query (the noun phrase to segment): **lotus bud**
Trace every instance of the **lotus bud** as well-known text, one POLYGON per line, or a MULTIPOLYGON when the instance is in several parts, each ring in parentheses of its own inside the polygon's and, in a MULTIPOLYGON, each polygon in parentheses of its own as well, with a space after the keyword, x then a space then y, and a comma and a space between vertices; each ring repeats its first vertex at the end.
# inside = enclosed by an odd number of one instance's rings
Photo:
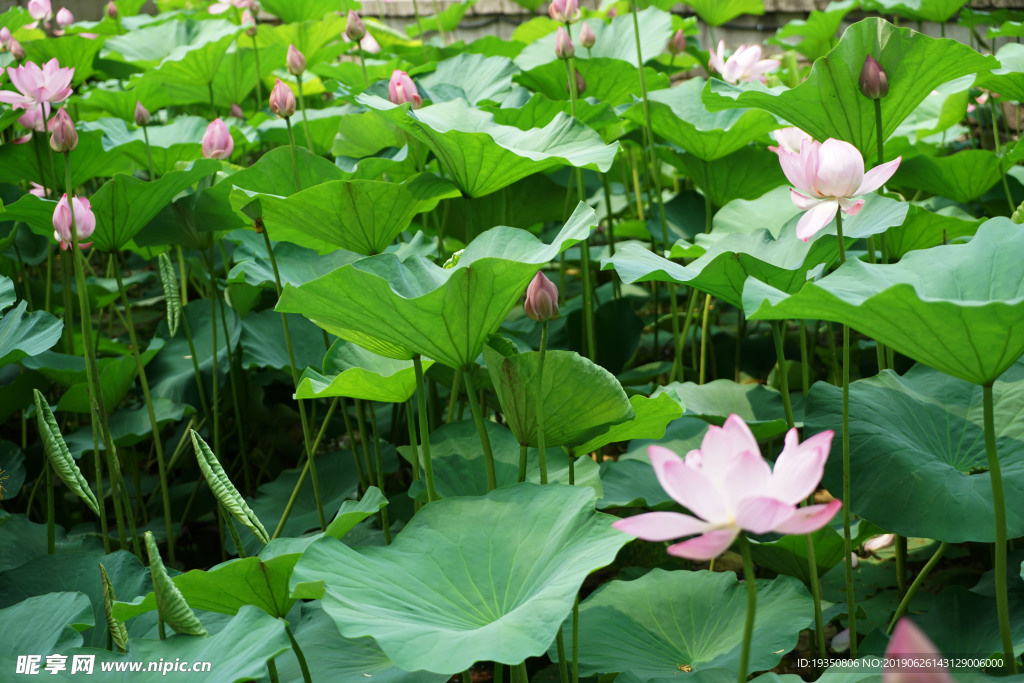
POLYGON ((559 23, 564 24, 570 23, 576 21, 580 15, 579 4, 578 0, 552 0, 549 6, 549 14, 551 18, 559 23))
POLYGON ((674 33, 667 46, 668 52, 674 56, 679 54, 685 51, 687 44, 686 37, 682 28, 674 33))
POLYGON ((230 157, 234 148, 234 143, 227 126, 222 119, 218 118, 210 123, 202 139, 202 150, 204 158, 213 159, 226 159, 230 157))
POLYGON ((558 317, 558 288, 542 272, 538 271, 534 278, 528 286, 524 308, 526 315, 532 320, 544 322, 558 317))
POLYGON ((114 1, 115 0, 110 0, 105 7, 105 12, 107 17, 116 21, 119 17, 119 11, 114 1))
POLYGON ((866 58, 859 77, 859 87, 862 94, 869 99, 876 100, 883 98, 888 94, 889 88, 888 80, 886 72, 876 60, 869 55, 866 58))
POLYGON ((393 103, 399 105, 407 103, 412 103, 413 108, 419 108, 422 104, 422 99, 414 83, 405 71, 394 70, 389 83, 389 100, 393 103))
POLYGON ((27 4, 27 9, 32 19, 36 21, 46 21, 50 19, 52 15, 52 8, 50 0, 29 0, 27 4))
POLYGON ((345 31, 345 35, 350 41, 357 42, 361 41, 366 34, 366 28, 363 22, 357 13, 353 10, 349 10, 347 17, 347 21, 345 31))
POLYGON ((840 653, 849 650, 850 644, 850 633, 848 628, 837 633, 831 640, 830 647, 834 652, 840 653))
POLYGON ((0 52, 1 52, 9 48, 10 43, 12 39, 12 35, 10 31, 7 26, 2 26, 4 27, 0 27, 0 52))
POLYGON ((560 26, 557 30, 555 44, 555 54, 560 59, 568 59, 574 56, 574 46, 565 28, 560 26))
POLYGON ((244 113, 240 106, 236 103, 232 103, 230 110, 230 116, 237 118, 244 118, 244 113))
MULTIPOLYGON (((576 97, 582 96, 586 89, 586 82, 579 70, 575 70, 576 90, 576 97)), ((570 88, 570 84, 567 80, 566 89, 571 93, 570 88)))
POLYGON ((49 123, 49 129, 51 133, 50 146, 56 152, 60 153, 73 151, 77 147, 78 141, 78 135, 71 117, 67 114, 66 109, 62 107, 49 123))
POLYGON ((582 46, 587 49, 592 48, 596 42, 596 36, 588 24, 583 24, 580 34, 580 41, 582 46))
POLYGON ((306 68, 306 60, 303 54, 292 44, 290 44, 287 52, 286 65, 289 73, 297 77, 302 75, 306 68))
MULTIPOLYGON (((70 248, 73 244, 72 227, 80 240, 88 238, 95 231, 96 221, 89 200, 83 197, 74 197, 69 206, 68 195, 64 194, 56 207, 53 215, 54 237, 61 245, 62 251, 70 248), (74 225, 72 226, 72 213, 74 225)), ((93 244, 79 241, 79 249, 85 249, 93 244)))
POLYGON ((145 126, 149 124, 151 119, 151 116, 148 110, 142 105, 140 101, 137 101, 134 113, 134 121, 137 126, 145 126))
POLYGON ((614 6, 610 8, 609 9, 606 16, 610 19, 616 17, 618 13, 617 12, 616 8, 614 6))
POLYGON ((12 37, 9 44, 9 49, 14 59, 18 61, 24 60, 26 56, 26 52, 20 42, 16 38, 12 37))
POLYGON ((245 27, 245 31, 248 36, 253 37, 257 34, 256 19, 252 13, 247 9, 242 11, 241 20, 241 25, 245 27))
POLYGON ((67 8, 61 8, 56 15, 56 24, 59 29, 63 29, 73 24, 74 22, 74 16, 67 8))
POLYGON ((269 97, 269 105, 271 110, 278 116, 282 118, 288 118, 295 114, 296 106, 296 99, 291 89, 283 82, 278 78, 269 97))

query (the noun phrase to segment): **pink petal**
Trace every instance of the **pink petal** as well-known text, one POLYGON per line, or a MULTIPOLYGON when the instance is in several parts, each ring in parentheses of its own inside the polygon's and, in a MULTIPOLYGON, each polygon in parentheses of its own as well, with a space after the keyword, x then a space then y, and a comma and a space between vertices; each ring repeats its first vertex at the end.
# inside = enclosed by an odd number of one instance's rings
POLYGON ((759 452, 745 450, 736 454, 731 467, 723 477, 725 496, 731 503, 731 507, 735 512, 744 499, 769 495, 769 483, 771 479, 771 469, 759 452))
POLYGON ((817 233, 828 225, 834 217, 838 209, 838 201, 834 200, 824 200, 803 215, 798 223, 796 230, 796 236, 803 241, 806 242, 817 233))
POLYGON ((944 667, 936 665, 932 661, 942 656, 935 644, 908 618, 904 617, 897 623, 885 652, 886 667, 883 671, 882 678, 883 683, 953 683, 953 679, 944 667), (892 667, 890 659, 908 658, 910 666, 892 667))
POLYGON ((772 498, 763 496, 759 497, 749 497, 739 503, 736 509, 735 518, 735 523, 742 528, 756 534, 765 533, 774 529, 794 516, 795 508, 792 504, 772 498))
POLYGON ((705 532, 711 527, 708 523, 686 514, 671 512, 652 512, 621 519, 612 524, 614 528, 647 541, 665 541, 705 532))
POLYGON ((771 495, 793 505, 800 503, 813 493, 822 478, 834 434, 831 430, 819 433, 799 444, 797 431, 794 427, 786 435, 784 449, 777 459, 771 476, 771 495))
POLYGON ((864 176, 864 163, 860 152, 850 143, 830 138, 823 143, 819 151, 817 173, 815 187, 821 195, 832 197, 853 197, 864 176))
POLYGON ((863 207, 865 200, 861 199, 854 200, 846 198, 838 198, 839 205, 843 212, 849 215, 857 215, 863 207))
POLYGON ((885 184, 894 174, 901 163, 902 157, 897 157, 896 159, 873 168, 865 174, 856 191, 850 196, 856 196, 872 192, 885 184))
POLYGON ((710 52, 709 59, 710 66, 716 71, 721 74, 725 71, 724 50, 724 41, 719 41, 717 52, 710 52))
POLYGON ((708 532, 695 538, 669 546, 667 552, 672 555, 696 561, 708 561, 725 552, 734 541, 739 532, 738 526, 708 532))
POLYGON ((834 500, 826 505, 813 505, 798 509, 789 519, 773 528, 776 533, 785 534, 805 534, 818 530, 830 522, 842 505, 842 501, 834 500))
POLYGON ((870 551, 876 551, 893 544, 895 540, 895 534, 885 534, 883 535, 875 536, 864 543, 864 549, 870 551))
POLYGON ((660 446, 653 445, 648 447, 648 456, 660 484, 667 494, 681 504, 684 493, 681 482, 688 470, 679 456, 671 450, 660 446))
POLYGON ((760 457, 760 450, 749 428, 743 420, 732 413, 721 427, 710 426, 703 439, 700 449, 703 455, 702 471, 715 482, 725 482, 732 468, 735 458, 745 451, 753 453, 760 457))
POLYGON ((668 449, 657 446, 650 446, 647 451, 659 481, 663 488, 674 500, 702 518, 711 522, 722 521, 728 518, 728 511, 720 490, 701 470, 689 466, 677 455, 668 449))
POLYGON ((795 206, 804 212, 812 209, 819 204, 823 200, 815 198, 807 197, 796 190, 791 188, 791 198, 795 206))

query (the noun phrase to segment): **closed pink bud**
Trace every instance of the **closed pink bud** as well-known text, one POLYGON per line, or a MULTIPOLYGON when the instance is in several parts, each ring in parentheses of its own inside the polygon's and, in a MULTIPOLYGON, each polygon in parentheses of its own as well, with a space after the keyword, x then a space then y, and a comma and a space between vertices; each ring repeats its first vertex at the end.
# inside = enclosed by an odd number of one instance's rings
POLYGON ((560 59, 568 59, 574 56, 574 46, 565 28, 560 26, 557 31, 555 43, 555 54, 560 59))
POLYGON ((269 97, 269 105, 271 110, 278 116, 282 118, 289 118, 295 113, 296 107, 296 99, 294 94, 290 88, 283 82, 278 78, 269 97))
POLYGON ((596 42, 596 36, 588 24, 584 24, 580 32, 580 41, 582 46, 587 49, 592 48, 596 42))
MULTIPOLYGON (((586 88, 586 82, 579 70, 575 70, 576 90, 576 97, 581 96, 585 92, 586 88)), ((571 93, 570 88, 570 84, 567 80, 566 87, 567 91, 571 93)))
POLYGON ((888 94, 889 88, 887 74, 878 61, 869 55, 866 58, 859 77, 859 87, 862 94, 869 99, 875 100, 883 98, 888 94))
POLYGON ((27 9, 32 19, 36 21, 43 21, 48 20, 52 15, 52 9, 50 0, 28 0, 27 9))
POLYGON ((62 29, 73 24, 74 22, 74 16, 67 8, 61 8, 56 15, 56 23, 58 28, 62 29))
POLYGON ((14 59, 20 61, 25 59, 26 53, 23 47, 16 38, 12 37, 9 44, 9 49, 14 59))
POLYGON ((7 26, 2 26, 4 27, 0 27, 0 51, 8 49, 13 36, 7 26))
POLYGON ((253 37, 257 34, 257 28, 256 26, 257 22, 255 16, 247 9, 242 11, 241 20, 241 24, 245 29, 246 35, 253 37))
POLYGON ((553 20, 563 24, 570 23, 578 19, 580 15, 579 4, 578 0, 552 0, 549 6, 549 14, 553 20))
POLYGON ((72 151, 77 147, 78 141, 78 135, 73 122, 71 118, 62 106, 51 120, 48 125, 51 134, 50 145, 53 150, 59 153, 72 151))
POLYGON ((607 15, 609 19, 613 18, 617 15, 617 11, 615 7, 613 6, 608 10, 607 15))
POLYGON ((60 243, 63 250, 70 248, 73 244, 72 227, 79 238, 79 248, 84 249, 91 246, 92 242, 84 243, 80 241, 87 238, 94 232, 96 225, 96 218, 92 211, 89 200, 83 197, 74 197, 69 207, 68 194, 64 194, 56 207, 53 215, 54 237, 60 243))
POLYGON ((149 124, 151 120, 150 112, 142 105, 140 101, 137 101, 134 113, 134 121, 137 126, 145 126, 149 124))
POLYGON ((303 54, 292 44, 290 44, 287 53, 286 64, 288 72, 295 76, 301 76, 306 68, 306 60, 303 54))
POLYGON ((119 11, 114 1, 110 0, 107 4, 105 8, 105 12, 108 17, 115 20, 119 18, 119 11))
POLYGON ((534 278, 528 286, 524 308, 526 315, 534 321, 547 321, 558 317, 558 288, 542 272, 538 271, 534 278))
POLYGON ((413 108, 419 108, 422 104, 422 99, 414 83, 405 71, 398 70, 394 70, 389 83, 389 100, 393 103, 399 105, 407 103, 411 103, 413 108))
POLYGON ((686 38, 683 29, 679 29, 673 35, 668 44, 667 48, 670 54, 677 55, 685 51, 687 44, 686 38))
POLYGON ((226 159, 230 157, 234 149, 234 143, 227 126, 222 119, 218 118, 208 125, 207 129, 202 138, 202 150, 205 158, 214 159, 226 159))
POLYGON ((357 13, 353 10, 349 10, 347 17, 347 21, 345 31, 345 35, 350 41, 357 42, 361 41, 366 34, 366 29, 365 25, 357 13))
POLYGON ((230 116, 237 118, 244 118, 244 113, 240 106, 236 103, 232 103, 230 110, 230 116))

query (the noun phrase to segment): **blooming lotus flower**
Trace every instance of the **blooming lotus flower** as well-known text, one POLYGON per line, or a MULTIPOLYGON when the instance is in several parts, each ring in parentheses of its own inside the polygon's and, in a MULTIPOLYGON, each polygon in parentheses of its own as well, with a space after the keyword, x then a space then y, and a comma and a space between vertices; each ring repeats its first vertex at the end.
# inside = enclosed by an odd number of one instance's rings
POLYGON ((52 16, 52 8, 50 0, 30 0, 27 4, 27 9, 31 18, 37 21, 48 21, 52 16))
POLYGON ((47 121, 42 107, 35 107, 25 111, 25 113, 18 118, 18 123, 27 130, 42 132, 46 131, 47 121))
POLYGON ((296 109, 296 99, 294 94, 290 88, 278 78, 269 97, 269 105, 271 110, 278 116, 282 118, 288 118, 294 114, 296 109))
POLYGON ((596 42, 596 36, 588 24, 583 24, 580 34, 580 43, 584 48, 589 49, 593 47, 596 42))
POLYGON ((134 113, 134 121, 137 126, 145 126, 149 124, 151 120, 150 112, 141 104, 141 101, 137 101, 134 113))
POLYGON ((528 287, 524 307, 526 315, 531 319, 537 321, 547 321, 558 317, 558 299, 559 295, 557 287, 542 272, 538 271, 528 287))
POLYGON ((202 138, 202 150, 205 158, 214 159, 226 159, 230 157, 234 148, 234 143, 227 126, 221 118, 217 118, 208 125, 207 129, 202 138))
POLYGON ((61 68, 55 57, 41 67, 32 62, 28 62, 18 67, 8 67, 8 74, 11 82, 20 92, 0 91, 0 101, 11 105, 16 109, 27 109, 42 108, 44 117, 49 118, 51 103, 58 103, 67 99, 73 91, 70 86, 74 72, 74 67, 61 68))
POLYGON ((84 249, 91 246, 91 242, 84 244, 81 240, 89 237, 95 231, 96 221, 89 200, 83 197, 74 197, 69 207, 67 193, 62 198, 58 203, 53 214, 54 236, 60 244, 63 251, 73 246, 72 229, 72 210, 74 218, 74 227, 79 239, 79 248, 84 249))
POLYGON ((674 33, 667 46, 668 51, 673 55, 677 55, 685 51, 687 43, 683 29, 679 29, 674 33))
POLYGON ((710 65, 721 75, 723 80, 733 84, 757 80, 765 82, 764 74, 778 67, 781 62, 773 59, 761 59, 763 51, 761 45, 742 45, 726 60, 724 56, 724 41, 720 41, 716 52, 710 53, 710 65))
POLYGON ((904 617, 897 623, 885 652, 884 657, 886 663, 882 676, 882 683, 954 683, 946 668, 932 663, 942 658, 942 654, 931 640, 908 618, 904 617), (891 666, 897 660, 905 660, 902 666, 891 666))
POLYGON ((306 68, 306 60, 303 54, 292 44, 290 44, 287 52, 286 61, 286 66, 289 73, 297 77, 302 75, 306 68))
POLYGON ((556 32, 555 47, 555 54, 560 59, 568 59, 574 56, 574 46, 568 33, 564 27, 559 27, 556 32))
POLYGON ((696 515, 668 512, 652 512, 618 520, 612 526, 624 532, 648 541, 663 541, 700 533, 697 537, 668 547, 669 554, 697 561, 708 561, 724 552, 743 529, 753 533, 805 534, 819 529, 830 521, 842 504, 837 499, 829 503, 798 507, 814 491, 821 479, 833 436, 832 430, 819 433, 799 444, 795 427, 786 434, 784 449, 775 462, 774 470, 761 456, 758 445, 746 423, 736 415, 730 415, 722 427, 710 426, 699 449, 691 451, 683 458, 661 446, 649 446, 648 454, 660 484, 671 497, 696 515))
POLYGON ((77 147, 78 141, 78 135, 74 123, 63 107, 58 110, 58 111, 49 124, 49 128, 51 134, 50 146, 54 151, 59 153, 72 151, 77 147))
POLYGON ((225 12, 232 8, 247 10, 254 12, 259 9, 259 4, 254 0, 230 0, 230 2, 214 2, 208 9, 209 14, 220 14, 225 12))
POLYGON ((398 70, 394 70, 389 82, 389 100, 393 103, 399 105, 411 102, 414 109, 422 106, 422 99, 414 83, 405 71, 398 70))
POLYGON ((848 215, 856 215, 861 209, 865 201, 856 197, 876 190, 892 177, 901 162, 901 157, 880 165, 865 173, 863 159, 859 151, 850 143, 830 138, 823 143, 810 140, 802 141, 800 154, 783 151, 779 152, 780 163, 786 176, 795 187, 790 194, 795 205, 806 212, 798 222, 796 236, 805 242, 831 222, 840 208, 848 215))
POLYGON ((344 31, 345 35, 350 41, 357 42, 361 41, 366 34, 366 29, 365 25, 359 16, 355 11, 350 9, 348 12, 346 26, 344 31))
POLYGON ((30 188, 27 194, 31 194, 42 199, 46 197, 46 188, 39 184, 34 182, 30 182, 30 188))
POLYGON ((552 19, 562 24, 570 23, 575 21, 580 17, 579 0, 552 0, 549 6, 549 14, 552 19))
POLYGON ((807 133, 796 127, 788 127, 773 131, 772 135, 779 144, 776 146, 769 146, 768 149, 778 154, 782 150, 796 154, 800 153, 802 144, 804 140, 810 141, 814 139, 807 133))
POLYGON ((56 24, 59 29, 63 29, 73 24, 74 22, 74 15, 66 8, 61 8, 56 15, 56 24))

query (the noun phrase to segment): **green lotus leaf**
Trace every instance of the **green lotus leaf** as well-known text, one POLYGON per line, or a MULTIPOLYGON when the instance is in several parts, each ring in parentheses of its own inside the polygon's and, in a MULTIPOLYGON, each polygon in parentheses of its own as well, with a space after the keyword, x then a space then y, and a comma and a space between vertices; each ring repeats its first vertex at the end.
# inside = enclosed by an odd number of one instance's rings
POLYGON ((23 43, 27 60, 42 64, 56 58, 61 66, 74 66, 72 86, 79 86, 95 73, 94 61, 99 53, 104 47, 104 40, 100 38, 90 38, 82 36, 67 35, 58 37, 47 37, 41 40, 27 41, 23 43))
MULTIPOLYGON (((23 301, 0 317, 0 368, 26 357, 34 356, 49 349, 60 340, 64 322, 43 311, 27 312, 28 301, 23 301)), ((12 279, 0 276, 0 312, 15 301, 12 279)))
POLYGON ((722 425, 730 414, 737 414, 746 422, 757 440, 772 438, 785 432, 787 427, 781 395, 775 390, 760 384, 740 384, 730 380, 715 380, 702 385, 693 382, 673 383, 660 387, 655 393, 655 397, 663 392, 671 392, 685 407, 684 416, 694 416, 716 425, 722 425))
MULTIPOLYGON (((138 368, 132 355, 114 359, 107 359, 99 364, 99 377, 104 405, 113 407, 119 405, 130 390, 138 375, 138 368)), ((89 414, 91 410, 88 382, 79 381, 69 386, 56 406, 60 410, 89 414)), ((147 349, 140 354, 143 367, 147 366, 164 346, 164 339, 154 338, 147 349)))
MULTIPOLYGON (((600 671, 629 672, 640 682, 676 680, 684 667, 692 667, 696 673, 725 668, 734 677, 739 664, 746 613, 747 588, 731 573, 653 570, 633 581, 611 581, 580 604, 579 614, 580 672, 585 676, 600 671)), ((757 580, 757 607, 750 651, 750 670, 771 669, 796 645, 800 631, 810 625, 813 611, 811 597, 801 583, 789 577, 779 577, 772 580, 757 580)), ((571 623, 563 626, 564 635, 571 635, 571 623)))
POLYGON ((983 221, 981 218, 976 219, 954 206, 945 207, 936 211, 930 211, 923 207, 910 204, 907 219, 902 225, 890 228, 886 233, 888 253, 891 259, 896 260, 915 250, 925 249, 955 241, 959 238, 973 236, 983 221))
MULTIPOLYGON (((352 111, 353 107, 347 105, 339 107, 327 107, 320 109, 307 108, 306 117, 309 128, 311 142, 306 142, 306 125, 293 123, 292 131, 296 144, 319 154, 325 154, 330 151, 339 132, 344 116, 352 111)), ((288 137, 288 122, 277 117, 263 121, 257 128, 260 142, 273 143, 281 147, 290 147, 290 141, 288 137)))
POLYGON ((978 74, 976 83, 978 87, 986 88, 1010 100, 1018 102, 1024 101, 1024 46, 1017 43, 1006 43, 996 52, 995 57, 999 61, 1001 68, 994 69, 990 72, 978 74))
POLYGON ((405 26, 406 34, 412 37, 417 37, 436 30, 454 31, 469 8, 475 4, 477 0, 457 0, 436 14, 422 16, 421 21, 405 26))
POLYGON ((769 88, 756 82, 735 86, 713 79, 705 89, 702 98, 709 109, 760 107, 773 113, 821 140, 832 137, 850 142, 869 158, 874 158, 876 151, 876 129, 873 102, 859 92, 859 75, 866 57, 873 56, 887 72, 890 88, 888 95, 881 100, 884 138, 888 138, 901 122, 939 85, 959 77, 999 67, 994 58, 982 56, 968 46, 952 40, 932 38, 905 28, 897 28, 880 18, 867 18, 851 26, 835 48, 815 63, 807 79, 795 88, 769 88))
MULTIPOLYGON (((991 595, 979 595, 977 589, 969 590, 964 586, 949 585, 935 600, 927 613, 914 619, 915 623, 931 638, 939 652, 1001 653, 1003 649, 998 623, 992 616, 996 609, 996 598, 991 595)), ((1010 578, 1016 585, 1010 590, 1014 593, 1010 600, 1010 629, 1015 654, 1024 648, 1024 620, 1021 616, 1021 608, 1024 603, 1019 592, 1019 572, 1013 572, 1018 576, 1010 578)), ((974 672, 972 676, 981 679, 980 673, 974 672)))
POLYGON ((966 4, 968 0, 864 0, 864 10, 888 14, 896 14, 911 20, 944 23, 948 21, 966 4))
MULTIPOLYGON (((414 364, 411 360, 400 360, 381 356, 345 340, 337 340, 323 358, 323 374, 308 367, 304 372, 295 393, 296 398, 319 398, 336 396, 395 403, 407 401, 415 392, 416 384, 414 364)), ((426 359, 423 363, 424 371, 434 363, 426 359)))
MULTIPOLYGON (((810 580, 806 535, 789 535, 777 540, 751 544, 753 559, 757 565, 784 575, 795 577, 807 585, 810 580)), ((844 542, 843 535, 827 525, 810 534, 814 546, 815 564, 819 577, 844 561, 844 542)))
MULTIPOLYGON (((953 542, 994 540, 991 488, 984 442, 981 387, 919 364, 901 377, 890 371, 850 384, 850 458, 858 464, 851 472, 851 512, 883 528, 902 535, 953 542)), ((1024 363, 1017 362, 994 384, 996 437, 1005 487, 1010 500, 1024 493, 1024 431, 1019 418, 1024 386, 1024 363)), ((808 434, 841 426, 842 390, 816 382, 807 398, 805 418, 808 434)), ((826 466, 824 485, 832 491, 841 490, 842 472, 837 448, 826 466)), ((1008 505, 1007 522, 1011 535, 1024 534, 1024 515, 1018 506, 1008 505)))
POLYGON ((684 4, 692 7, 701 20, 712 26, 719 26, 743 14, 762 15, 765 11, 763 0, 683 0, 684 4))
POLYGON ((607 460, 600 464, 600 476, 604 495, 597 503, 597 509, 606 509, 620 507, 644 507, 649 508, 672 507, 676 504, 662 488, 650 463, 635 459, 621 459, 617 461, 607 460))
POLYGON ((363 94, 356 98, 359 103, 376 110, 431 149, 452 181, 466 194, 473 197, 488 195, 526 176, 567 165, 605 172, 609 169, 617 151, 617 145, 606 145, 593 130, 564 114, 559 115, 544 127, 525 131, 515 127, 496 123, 493 115, 472 107, 463 99, 455 99, 414 110, 405 105, 397 106, 379 97, 363 94))
MULTIPOLYGON (((148 409, 144 406, 138 408, 122 409, 115 412, 109 416, 110 433, 115 445, 124 447, 133 446, 151 437, 152 429, 149 419, 148 409)), ((168 423, 179 423, 185 418, 195 413, 195 409, 191 406, 185 404, 175 403, 163 397, 153 397, 152 405, 158 425, 162 427, 168 423)))
POLYGON ((82 645, 83 639, 81 633, 96 624, 88 595, 78 592, 52 592, 28 598, 19 603, 0 610, 0 620, 9 625, 17 624, 17 628, 10 628, 0 655, 0 664, 8 671, 15 671, 16 655, 33 653, 42 654, 44 664, 47 653, 59 652, 82 645))
POLYGON ((348 9, 359 10, 359 3, 346 0, 265 0, 260 4, 264 10, 280 18, 283 25, 312 20, 321 20, 326 14, 338 12, 346 13, 348 9))
MULTIPOLYGON (((242 326, 241 341, 243 353, 242 366, 247 369, 260 368, 271 368, 290 371, 291 363, 285 338, 281 315, 271 310, 248 313, 241 321, 242 326)), ((329 347, 323 331, 299 315, 287 315, 295 364, 300 370, 309 367, 319 367, 325 351, 329 347)))
POLYGON ((968 244, 939 246, 910 253, 895 265, 872 265, 853 259, 822 280, 808 284, 791 296, 751 278, 747 280, 742 304, 750 319, 818 319, 844 323, 903 354, 961 379, 980 384, 993 382, 1024 353, 1024 234, 1024 229, 1004 217, 987 220, 968 244))
MULTIPOLYGON (((733 109, 710 112, 701 101, 700 93, 705 83, 704 79, 698 77, 686 81, 677 87, 649 92, 651 124, 655 133, 699 159, 706 161, 711 161, 727 156, 779 127, 778 121, 769 113, 760 109, 733 109)), ((644 122, 643 103, 637 103, 623 113, 626 118, 641 126, 644 122)))
POLYGON ((488 336, 496 331, 515 304, 538 269, 574 243, 586 238, 597 219, 592 209, 581 204, 549 246, 525 231, 506 227, 496 227, 479 236, 466 248, 455 267, 444 269, 417 255, 402 261, 394 254, 372 256, 343 267, 299 287, 286 286, 276 310, 301 314, 331 333, 381 353, 377 340, 418 353, 454 368, 464 368, 475 362, 488 336), (338 292, 360 292, 360 296, 338 297, 338 292))
POLYGON ((890 184, 922 190, 931 194, 944 196, 954 201, 966 204, 977 200, 998 183, 1005 172, 1015 163, 1012 158, 1002 157, 988 150, 964 150, 945 157, 933 157, 922 155, 904 159, 890 184))
MULTIPOLYGON (((118 173, 131 174, 135 169, 129 158, 117 152, 105 151, 102 146, 100 135, 83 131, 79 136, 79 144, 74 153, 69 155, 72 175, 72 184, 76 187, 82 186, 94 178, 108 176, 118 173)), ((37 182, 44 178, 47 187, 64 187, 63 174, 56 179, 50 166, 44 161, 41 173, 34 144, 7 144, 0 146, 0 181, 15 184, 21 183, 27 179, 37 182)), ((28 197, 46 202, 32 195, 26 195, 16 203, 29 201, 28 197)), ((8 216, 4 220, 8 220, 18 217, 8 216)), ((7 205, 7 210, 11 211, 12 205, 7 205)))
POLYGON ((806 20, 792 20, 787 22, 777 30, 774 38, 769 39, 769 43, 779 45, 785 48, 792 48, 808 59, 813 61, 823 56, 835 46, 837 33, 845 17, 860 4, 860 0, 831 1, 824 10, 812 9, 806 20))
POLYGON ((464 670, 477 660, 517 663, 545 652, 572 607, 574 597, 587 574, 609 563, 629 538, 609 526, 613 518, 593 510, 594 493, 585 488, 524 483, 495 490, 485 496, 442 499, 426 506, 401 531, 390 546, 350 548, 326 538, 309 545, 295 569, 291 585, 297 590, 322 595, 324 607, 344 637, 372 636, 400 668, 448 674, 464 670), (493 543, 496 532, 518 541, 514 543, 493 543))
MULTIPOLYGON (((331 272, 342 266, 355 262, 361 258, 359 254, 339 249, 327 255, 320 255, 312 250, 286 242, 272 243, 279 277, 282 283, 298 286, 331 272)), ((250 231, 237 231, 228 237, 238 245, 233 255, 235 263, 228 276, 228 283, 246 283, 254 286, 276 289, 274 265, 269 259, 265 242, 262 236, 250 231)), ((268 361, 282 356, 267 349, 260 355, 268 361)))
MULTIPOLYGON (((607 23, 600 19, 592 18, 572 25, 572 39, 578 43, 578 34, 582 23, 588 24, 597 38, 588 55, 583 48, 577 49, 576 57, 579 62, 587 58, 605 58, 626 61, 634 67, 638 66, 636 46, 632 15, 624 12, 607 23)), ((526 46, 514 60, 518 67, 526 71, 555 60, 555 34, 558 24, 547 18, 538 18, 535 25, 513 35, 515 39, 524 42, 526 46), (525 30, 529 30, 535 35, 527 36, 525 30)), ((672 15, 665 9, 651 8, 640 10, 636 15, 638 24, 643 62, 647 63, 662 53, 673 32, 672 15)))
MULTIPOLYGON (((149 149, 153 162, 154 171, 161 176, 173 172, 178 161, 191 162, 201 155, 201 140, 209 121, 198 116, 182 116, 165 125, 151 125, 146 128, 150 143, 149 149)), ((141 128, 130 130, 123 119, 106 117, 95 121, 79 124, 79 130, 101 130, 103 134, 102 141, 104 150, 117 150, 128 157, 140 167, 148 167, 147 149, 144 134, 141 128)), ((218 163, 197 160, 194 167, 208 166, 207 175, 220 168, 218 163)))
MULTIPOLYGON (((639 75, 635 66, 623 60, 600 57, 594 57, 589 59, 576 59, 575 64, 586 85, 582 97, 595 98, 601 102, 614 105, 633 102, 635 93, 640 92, 639 75)), ((555 101, 568 100, 570 96, 565 65, 562 60, 555 60, 535 67, 516 78, 520 84, 555 101)), ((655 93, 668 92, 669 77, 645 66, 645 83, 653 102, 655 93)))
POLYGON ((327 254, 339 248, 362 254, 380 254, 411 222, 416 215, 433 209, 443 199, 461 196, 458 190, 448 182, 432 174, 424 173, 400 183, 372 180, 345 180, 323 183, 285 198, 269 195, 260 195, 263 221, 275 239, 288 241, 327 254))
POLYGON ((789 183, 782 172, 776 153, 747 145, 712 164, 690 153, 682 154, 668 148, 659 148, 658 153, 664 160, 686 172, 700 190, 710 196, 713 206, 720 207, 738 199, 754 199, 781 185, 789 183))
POLYGON ((651 398, 640 395, 630 397, 629 402, 633 409, 634 417, 624 422, 609 426, 608 429, 575 448, 576 452, 581 455, 596 451, 608 444, 642 438, 658 439, 664 436, 667 425, 672 421, 679 418, 683 413, 683 406, 667 392, 651 398))

